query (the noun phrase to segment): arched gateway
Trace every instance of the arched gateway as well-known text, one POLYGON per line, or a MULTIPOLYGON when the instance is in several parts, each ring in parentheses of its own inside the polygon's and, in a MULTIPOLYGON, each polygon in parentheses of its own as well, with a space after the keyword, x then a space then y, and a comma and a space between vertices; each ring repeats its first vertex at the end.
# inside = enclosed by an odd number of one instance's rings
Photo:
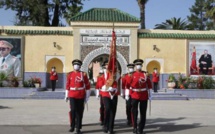
MULTIPOLYGON (((110 48, 106 47, 103 47, 96 49, 92 51, 84 58, 82 68, 81 67, 82 71, 87 72, 88 72, 88 68, 93 59, 101 55, 105 54, 109 54, 110 52, 110 48)), ((122 73, 122 74, 126 73, 126 68, 127 62, 126 60, 121 53, 117 52, 117 60, 119 63, 121 67, 122 73)))

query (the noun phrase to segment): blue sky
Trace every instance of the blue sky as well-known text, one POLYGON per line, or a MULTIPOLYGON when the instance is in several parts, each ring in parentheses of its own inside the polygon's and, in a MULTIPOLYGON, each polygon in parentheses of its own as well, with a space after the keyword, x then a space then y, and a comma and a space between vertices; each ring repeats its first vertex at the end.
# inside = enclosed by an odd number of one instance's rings
MULTIPOLYGON (((181 17, 182 19, 186 19, 189 14, 190 16, 190 12, 189 9, 195 2, 195 0, 149 0, 149 1, 146 5, 146 28, 148 29, 152 29, 154 28, 156 24, 160 24, 161 23, 166 21, 164 20, 174 17, 178 18, 181 17)), ((102 8, 117 8, 121 10, 139 18, 140 17, 139 8, 137 4, 136 0, 88 0, 84 2, 84 6, 82 11, 85 11, 95 7, 102 8)), ((0 9, 0 26, 12 26, 13 24, 14 19, 15 15, 15 12, 8 10, 0 9)))

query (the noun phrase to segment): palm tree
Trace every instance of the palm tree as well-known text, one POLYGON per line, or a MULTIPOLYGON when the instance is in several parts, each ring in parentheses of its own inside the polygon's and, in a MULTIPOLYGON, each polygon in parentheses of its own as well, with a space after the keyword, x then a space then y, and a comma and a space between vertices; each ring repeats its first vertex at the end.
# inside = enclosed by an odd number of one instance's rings
POLYGON ((180 30, 184 30, 188 29, 188 24, 186 20, 185 19, 181 20, 181 18, 178 18, 178 19, 174 17, 175 18, 172 18, 165 21, 167 22, 162 22, 162 24, 157 24, 155 25, 155 29, 165 29, 180 30))
POLYGON ((148 1, 149 0, 137 0, 139 8, 140 8, 140 13, 141 25, 141 29, 145 29, 145 6, 148 1))

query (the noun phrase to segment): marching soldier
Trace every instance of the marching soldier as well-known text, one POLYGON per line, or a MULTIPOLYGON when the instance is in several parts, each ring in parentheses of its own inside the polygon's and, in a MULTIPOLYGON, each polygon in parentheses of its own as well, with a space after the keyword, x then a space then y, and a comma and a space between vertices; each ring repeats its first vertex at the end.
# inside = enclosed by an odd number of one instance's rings
POLYGON ((134 71, 134 66, 136 65, 132 64, 128 64, 127 66, 128 70, 128 73, 123 75, 121 79, 122 85, 121 97, 122 95, 124 99, 125 97, 126 103, 126 109, 127 121, 127 125, 130 125, 131 123, 131 97, 129 91, 130 93, 129 89, 126 88, 127 83, 129 84, 131 78, 134 71))
POLYGON ((99 108, 100 116, 100 120, 102 126, 104 123, 104 104, 102 100, 101 89, 99 87, 100 81, 101 83, 102 76, 104 73, 104 71, 102 70, 100 70, 99 75, 97 78, 96 87, 96 98, 99 99, 100 99, 100 110, 99 108))
POLYGON ((82 61, 76 59, 72 61, 72 66, 73 64, 74 71, 70 72, 67 77, 66 88, 65 99, 70 101, 70 109, 71 129, 68 131, 73 132, 75 127, 76 127, 76 132, 77 134, 81 134, 82 122, 83 113, 84 109, 84 101, 86 104, 89 99, 90 95, 90 84, 86 73, 81 71, 80 70, 82 63, 82 61))
POLYGON ((107 88, 106 86, 106 82, 109 78, 111 73, 107 72, 108 61, 106 61, 103 63, 104 69, 104 73, 101 80, 100 85, 102 98, 104 104, 105 110, 104 121, 104 125, 103 129, 104 133, 108 133, 108 130, 110 134, 114 133, 113 130, 114 126, 114 122, 117 108, 118 97, 119 93, 117 88, 117 84, 116 79, 113 83, 112 87, 107 88))
POLYGON ((5 74, 9 77, 21 77, 21 64, 20 60, 16 57, 11 55, 10 53, 13 47, 13 45, 6 41, 2 40, 0 40, 0 72, 5 72, 5 74))
POLYGON ((151 89, 152 87, 151 81, 141 69, 142 69, 143 60, 141 59, 136 59, 133 63, 135 64, 136 70, 133 74, 130 81, 127 85, 127 88, 130 89, 131 102, 132 106, 131 112, 133 128, 133 133, 143 134, 143 130, 145 126, 146 119, 147 103, 148 98, 149 98, 147 89, 151 89), (137 130, 137 118, 138 110, 138 106, 139 104, 140 120, 137 130))

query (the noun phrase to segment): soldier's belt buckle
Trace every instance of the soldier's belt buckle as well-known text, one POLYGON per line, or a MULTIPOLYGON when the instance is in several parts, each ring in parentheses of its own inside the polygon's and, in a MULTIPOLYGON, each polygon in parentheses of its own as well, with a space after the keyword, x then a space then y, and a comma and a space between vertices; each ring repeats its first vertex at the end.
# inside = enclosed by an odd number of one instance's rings
POLYGON ((77 90, 77 87, 75 87, 75 90, 77 90))
POLYGON ((138 92, 142 91, 140 90, 142 89, 138 89, 138 92))

